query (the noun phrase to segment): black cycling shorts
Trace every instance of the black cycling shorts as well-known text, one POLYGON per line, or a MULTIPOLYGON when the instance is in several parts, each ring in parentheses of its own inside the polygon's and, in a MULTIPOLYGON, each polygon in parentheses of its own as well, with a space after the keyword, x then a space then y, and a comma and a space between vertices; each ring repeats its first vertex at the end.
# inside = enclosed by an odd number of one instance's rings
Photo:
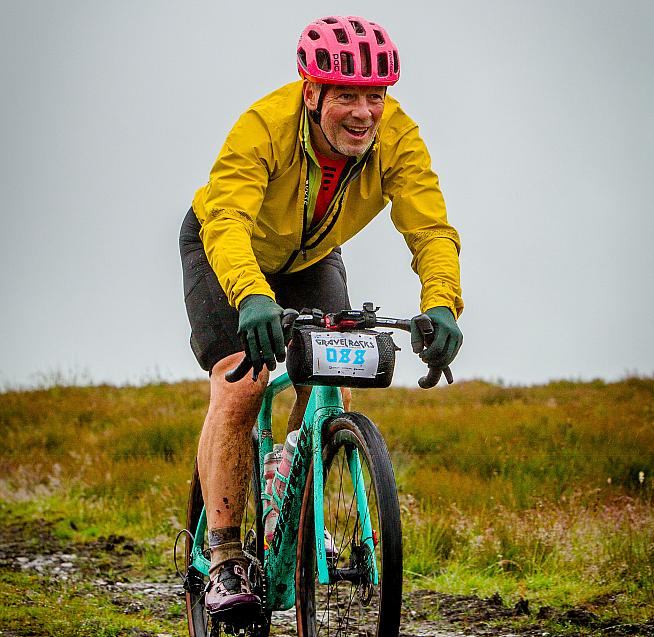
MULTIPOLYGON (((238 326, 238 311, 229 305, 226 295, 208 261, 199 236, 200 224, 191 208, 186 215, 181 228, 179 241, 182 264, 185 303, 191 327, 191 347, 202 369, 210 371, 217 362, 231 354, 244 350, 237 334, 238 326)), ((276 296, 277 303, 285 308, 292 308, 299 311, 305 308, 318 308, 326 312, 333 312, 350 308, 345 268, 341 256, 341 248, 337 248, 319 262, 298 272, 286 274, 269 274, 265 276, 276 296)))

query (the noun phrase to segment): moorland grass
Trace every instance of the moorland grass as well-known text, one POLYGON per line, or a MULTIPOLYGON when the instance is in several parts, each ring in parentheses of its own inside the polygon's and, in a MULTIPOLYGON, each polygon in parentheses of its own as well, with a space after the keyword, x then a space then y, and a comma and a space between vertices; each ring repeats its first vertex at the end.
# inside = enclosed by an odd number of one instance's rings
MULTIPOLYGON (((619 616, 636 621, 654 614, 654 379, 629 378, 619 382, 556 382, 536 387, 505 387, 479 381, 465 382, 427 392, 409 389, 355 391, 353 408, 367 414, 381 428, 393 458, 402 506, 406 580, 409 586, 430 586, 446 592, 489 594, 498 591, 509 599, 528 597, 533 605, 584 605, 593 609, 599 602, 619 616)), ((182 528, 189 480, 208 397, 208 385, 202 381, 134 387, 57 387, 0 394, 0 430, 3 442, 0 458, 0 517, 53 521, 60 537, 78 542, 117 533, 138 540, 144 546, 143 568, 170 569, 170 547, 176 531, 182 528)), ((286 391, 275 404, 274 427, 280 438, 293 397, 286 391)))
MULTIPOLYGON (((60 637, 64 636, 87 637, 121 637, 125 635, 146 635, 158 634, 178 637, 187 634, 179 620, 181 606, 175 603, 169 608, 164 618, 155 618, 149 612, 127 613, 108 599, 94 594, 94 587, 90 584, 50 582, 47 587, 35 585, 34 577, 24 573, 5 573, 0 581, 0 625, 5 635, 32 635, 42 637, 60 637)), ((138 595, 133 598, 138 603, 138 595)))

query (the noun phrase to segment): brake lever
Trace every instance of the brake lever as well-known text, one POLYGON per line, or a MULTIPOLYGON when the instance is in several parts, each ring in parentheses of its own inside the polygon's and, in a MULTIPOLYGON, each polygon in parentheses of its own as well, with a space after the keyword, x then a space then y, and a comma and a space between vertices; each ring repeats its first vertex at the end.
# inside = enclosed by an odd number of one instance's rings
POLYGON ((425 348, 429 347, 433 341, 434 337, 434 329, 432 321, 427 315, 423 313, 413 318, 412 320, 421 333, 423 341, 422 348, 418 342, 412 342, 412 346, 414 353, 418 354, 425 348))
MULTIPOLYGON (((225 378, 227 382, 234 383, 244 378, 248 371, 252 368, 252 380, 256 382, 260 373, 263 368, 263 363, 259 366, 255 367, 246 354, 236 368, 226 373, 225 378)), ((292 336, 292 330, 295 320, 299 314, 296 310, 288 308, 284 310, 281 321, 285 345, 288 345, 292 336)))
POLYGON ((454 380, 451 370, 450 371, 449 365, 442 369, 437 367, 430 366, 427 374, 418 380, 418 385, 424 389, 428 389, 437 385, 442 375, 444 375, 448 384, 452 384, 454 380))
POLYGON ((299 314, 295 309, 288 308, 283 311, 281 322, 285 345, 288 345, 292 337, 292 331, 294 323, 299 314))
MULTIPOLYGON (((291 308, 286 308, 282 314, 281 323, 284 339, 285 346, 288 346, 291 340, 294 322, 299 315, 299 312, 291 308)), ((252 377, 253 383, 257 381, 259 376, 265 365, 262 360, 259 365, 253 365, 250 361, 250 365, 252 368, 252 377)), ((245 358, 247 360, 247 354, 245 358)))
MULTIPOLYGON (((245 355, 236 368, 230 371, 225 374, 225 380, 229 383, 234 383, 240 380, 245 377, 249 370, 253 367, 252 363, 248 357, 245 355)), ((254 380, 257 380, 254 377, 254 372, 253 375, 254 380)))
MULTIPOLYGON (((441 368, 430 366, 427 374, 419 379, 418 384, 422 389, 428 389, 437 385, 443 374, 448 384, 452 384, 454 381, 452 373, 449 367, 441 368)), ((414 317, 413 321, 421 333, 423 340, 423 347, 426 348, 433 342, 435 335, 433 324, 431 320, 425 313, 414 317)), ((411 345, 415 354, 419 354, 423 349, 417 341, 411 345)))

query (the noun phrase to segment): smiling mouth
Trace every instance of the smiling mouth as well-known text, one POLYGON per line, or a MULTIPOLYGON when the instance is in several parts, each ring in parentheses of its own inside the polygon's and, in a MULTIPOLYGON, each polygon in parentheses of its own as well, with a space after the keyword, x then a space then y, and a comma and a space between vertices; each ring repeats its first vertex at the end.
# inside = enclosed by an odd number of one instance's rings
POLYGON ((355 128, 343 125, 344 129, 351 135, 358 138, 364 138, 367 133, 370 127, 363 127, 361 128, 357 127, 355 128))

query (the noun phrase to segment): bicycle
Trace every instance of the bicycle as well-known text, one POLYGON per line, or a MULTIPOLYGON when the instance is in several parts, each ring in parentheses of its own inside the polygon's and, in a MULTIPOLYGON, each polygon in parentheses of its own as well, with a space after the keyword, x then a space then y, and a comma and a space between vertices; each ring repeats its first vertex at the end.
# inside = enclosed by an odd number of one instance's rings
MULTIPOLYGON (((376 326, 410 331, 410 320, 378 317, 372 303, 365 303, 362 310, 349 310, 326 315, 317 310, 285 311, 282 321, 285 334, 293 339, 288 351, 287 372, 269 382, 252 436, 253 456, 252 480, 243 522, 244 550, 250 563, 248 572, 254 592, 262 599, 263 613, 247 626, 211 625, 203 604, 210 562, 206 532, 206 519, 196 464, 190 489, 187 518, 186 540, 184 584, 190 637, 216 637, 224 633, 268 637, 272 612, 295 607, 299 637, 326 635, 398 635, 402 594, 402 541, 399 504, 393 470, 387 447, 376 425, 363 414, 344 411, 339 385, 388 387, 392 379, 396 347, 389 333, 372 331, 376 326), (264 517, 271 507, 263 507, 269 498, 264 491, 264 456, 272 450, 272 408, 274 398, 294 382, 314 385, 298 435, 297 445, 279 509, 279 517, 269 546, 264 542, 264 517)), ((442 371, 431 367, 428 374, 418 382, 424 388, 436 386, 442 371)), ((236 382, 248 372, 252 365, 246 358, 226 378, 236 382)), ((416 320, 427 342, 434 332, 429 318, 423 315, 416 320)), ((448 367, 444 371, 449 384, 453 380, 448 367)))

